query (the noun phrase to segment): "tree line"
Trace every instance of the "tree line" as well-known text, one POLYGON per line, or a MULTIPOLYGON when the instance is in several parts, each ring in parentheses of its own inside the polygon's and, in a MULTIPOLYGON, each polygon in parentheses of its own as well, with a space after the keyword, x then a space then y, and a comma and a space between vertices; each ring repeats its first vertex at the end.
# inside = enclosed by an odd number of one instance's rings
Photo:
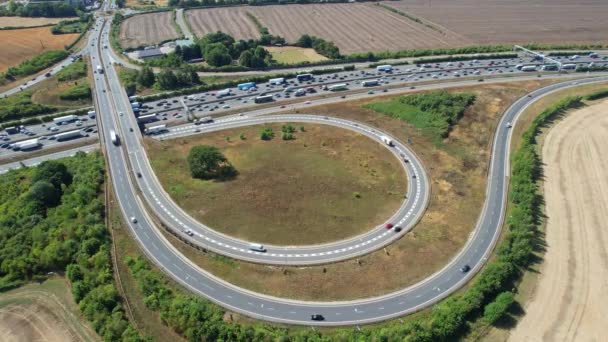
POLYGON ((63 2, 50 2, 28 3, 26 4, 22 3, 18 3, 12 0, 5 6, 0 6, 0 16, 9 16, 32 17, 68 17, 77 16, 82 13, 85 7, 75 7, 63 2))

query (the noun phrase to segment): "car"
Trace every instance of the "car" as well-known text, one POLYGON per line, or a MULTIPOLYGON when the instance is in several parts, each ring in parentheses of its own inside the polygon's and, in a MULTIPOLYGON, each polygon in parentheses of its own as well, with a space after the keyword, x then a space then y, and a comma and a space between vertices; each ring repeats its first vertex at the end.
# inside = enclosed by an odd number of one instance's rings
POLYGON ((402 231, 402 227, 400 226, 396 226, 394 229, 395 232, 397 233, 402 231))
POLYGON ((130 132, 133 132, 133 128, 131 126, 129 129, 130 132))
POLYGON ((466 264, 462 267, 461 267, 460 271, 463 273, 468 273, 466 272, 470 271, 471 267, 467 264, 466 264))
POLYGON ((193 236, 194 235, 192 231, 192 230, 189 229, 185 231, 186 234, 190 236, 193 236))
POLYGON ((394 225, 391 223, 386 223, 385 226, 386 229, 389 229, 393 228, 394 225))
POLYGON ((404 162, 407 163, 409 163, 409 159, 405 158, 404 157, 404 162))
POLYGON ((138 178, 141 178, 142 176, 143 175, 139 172, 136 173, 136 174, 138 178))
POLYGON ((367 94, 371 94, 370 95, 375 93, 373 92, 375 91, 371 90, 367 92, 367 94))
POLYGON ((123 116, 124 114, 121 110, 119 113, 120 116, 123 116))
POLYGON ((512 126, 511 122, 507 122, 506 126, 507 128, 511 128, 512 126))
POLYGON ((312 314, 311 316, 311 320, 316 321, 321 321, 325 320, 324 316, 320 314, 312 314))
POLYGON ((0 146, 2 148, 8 148, 10 144, 11 143, 5 143, 1 145, 0 146))
POLYGON ((343 96, 339 97, 343 99, 346 98, 346 95, 342 95, 343 96))
POLYGON ((135 218, 133 215, 130 219, 132 223, 137 223, 138 222, 136 218, 135 218))

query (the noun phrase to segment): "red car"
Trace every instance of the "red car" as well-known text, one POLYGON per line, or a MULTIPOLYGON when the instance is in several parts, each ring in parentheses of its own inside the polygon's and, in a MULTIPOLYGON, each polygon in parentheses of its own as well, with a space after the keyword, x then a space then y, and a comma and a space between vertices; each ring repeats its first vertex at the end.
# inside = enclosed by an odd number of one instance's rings
POLYGON ((386 229, 391 229, 393 226, 393 224, 391 223, 386 223, 385 226, 386 229))

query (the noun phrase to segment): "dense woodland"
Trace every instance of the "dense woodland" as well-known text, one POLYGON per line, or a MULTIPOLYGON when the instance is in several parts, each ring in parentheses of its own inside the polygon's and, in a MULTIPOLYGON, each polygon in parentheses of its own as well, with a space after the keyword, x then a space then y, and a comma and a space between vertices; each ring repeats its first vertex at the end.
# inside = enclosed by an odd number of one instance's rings
POLYGON ((104 199, 101 195, 104 178, 104 164, 102 156, 97 153, 88 154, 80 153, 74 157, 56 161, 47 161, 34 168, 14 170, 0 176, 0 290, 10 289, 30 281, 42 280, 53 272, 66 274, 72 285, 73 296, 84 316, 105 341, 140 341, 139 333, 128 323, 114 282, 110 254, 111 242, 104 220, 104 199))

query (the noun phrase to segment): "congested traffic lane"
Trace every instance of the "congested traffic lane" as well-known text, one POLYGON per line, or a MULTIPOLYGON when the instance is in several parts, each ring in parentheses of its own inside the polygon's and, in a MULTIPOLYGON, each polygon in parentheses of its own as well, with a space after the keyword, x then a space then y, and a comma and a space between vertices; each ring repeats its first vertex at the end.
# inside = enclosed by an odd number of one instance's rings
MULTIPOLYGON (((299 82, 294 79, 285 79, 285 83, 281 85, 271 85, 266 82, 256 84, 255 88, 248 90, 240 90, 232 87, 230 96, 218 97, 220 89, 191 95, 145 102, 139 114, 144 115, 156 114, 156 121, 163 121, 169 125, 187 122, 191 115, 197 117, 216 116, 226 112, 241 110, 254 104, 255 96, 273 94, 275 103, 291 101, 296 97, 294 93, 300 88, 311 90, 304 93, 300 99, 314 101, 321 95, 332 94, 325 87, 338 84, 346 84, 349 90, 367 90, 371 93, 386 91, 388 87, 405 84, 415 86, 422 82, 449 80, 456 80, 462 77, 471 77, 481 79, 491 76, 495 77, 507 75, 543 74, 548 76, 556 72, 525 72, 517 69, 517 65, 541 65, 540 61, 533 61, 529 58, 519 58, 517 59, 473 61, 463 62, 450 62, 426 64, 419 67, 411 66, 402 66, 394 67, 392 73, 380 72, 370 68, 353 71, 345 71, 332 74, 315 76, 313 80, 299 82), (370 87, 361 85, 363 80, 378 80, 379 85, 370 87), (187 106, 188 112, 183 106, 187 106)), ((587 65, 592 62, 599 66, 606 64, 603 55, 597 58, 581 57, 569 62, 573 64, 587 65)), ((140 100, 145 101, 145 97, 140 100)))

